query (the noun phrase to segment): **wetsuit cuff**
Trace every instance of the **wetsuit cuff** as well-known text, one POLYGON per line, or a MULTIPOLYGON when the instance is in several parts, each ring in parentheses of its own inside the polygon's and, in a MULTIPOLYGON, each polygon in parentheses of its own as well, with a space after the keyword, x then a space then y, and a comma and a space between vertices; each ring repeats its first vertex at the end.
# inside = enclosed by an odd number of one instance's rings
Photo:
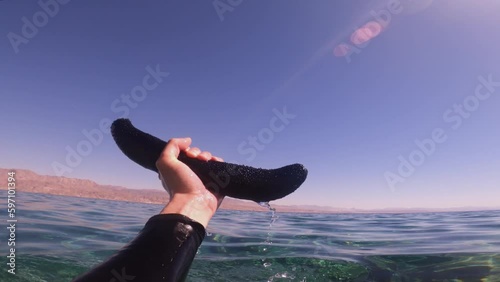
POLYGON ((117 281, 183 281, 186 277, 195 255, 205 236, 205 230, 204 226, 186 216, 179 214, 161 214, 151 217, 136 238, 108 260, 74 280, 79 282, 84 281, 100 282, 117 281))
POLYGON ((171 213, 173 214, 159 214, 151 217, 145 225, 144 229, 145 229, 150 225, 162 224, 162 222, 166 224, 171 224, 172 221, 176 221, 191 225, 199 237, 203 240, 205 236, 206 232, 205 228, 203 225, 187 216, 179 214, 175 214, 171 213))

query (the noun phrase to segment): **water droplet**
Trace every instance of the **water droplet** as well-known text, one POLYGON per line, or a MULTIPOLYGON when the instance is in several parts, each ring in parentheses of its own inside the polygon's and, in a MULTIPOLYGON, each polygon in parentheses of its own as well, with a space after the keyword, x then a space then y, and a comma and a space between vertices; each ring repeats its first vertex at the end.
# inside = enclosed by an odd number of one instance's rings
POLYGON ((269 202, 259 202, 257 203, 261 206, 269 209, 270 207, 270 206, 269 202))

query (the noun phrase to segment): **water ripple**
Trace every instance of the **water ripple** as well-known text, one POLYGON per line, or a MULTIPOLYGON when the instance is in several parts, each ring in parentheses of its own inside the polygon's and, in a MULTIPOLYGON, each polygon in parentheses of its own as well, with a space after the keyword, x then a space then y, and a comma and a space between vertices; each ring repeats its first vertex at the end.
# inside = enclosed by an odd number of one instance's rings
MULTIPOLYGON (((500 281, 500 211, 403 214, 306 214, 278 213, 279 218, 270 227, 271 213, 231 211, 219 211, 210 223, 207 236, 200 249, 190 272, 190 281, 213 281, 213 277, 218 277, 217 281, 249 280, 254 281, 412 281, 418 277, 422 280, 452 281, 500 281)), ((102 261, 135 237, 149 217, 159 212, 163 206, 25 193, 19 193, 18 225, 19 263, 24 269, 18 277, 22 281, 67 281, 79 273, 102 261)), ((1 273, 0 281, 9 281, 5 275, 1 273)), ((3 190, 0 195, 6 196, 3 190)))

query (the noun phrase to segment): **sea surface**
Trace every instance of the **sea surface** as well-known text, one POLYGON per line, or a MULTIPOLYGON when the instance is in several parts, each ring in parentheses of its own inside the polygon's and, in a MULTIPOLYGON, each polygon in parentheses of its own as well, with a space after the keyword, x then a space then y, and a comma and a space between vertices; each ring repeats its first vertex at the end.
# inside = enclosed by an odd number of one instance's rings
MULTIPOLYGON (((219 211, 210 223, 207 236, 198 252, 187 281, 500 281, 500 211, 402 214, 307 214, 277 213, 273 218, 271 213, 232 211, 219 211)), ((17 204, 16 247, 16 275, 7 273, 6 191, 0 191, 2 205, 0 250, 3 259, 0 281, 68 281, 105 259, 135 237, 149 217, 159 212, 163 206, 154 205, 47 195, 18 192, 16 199, 17 204)))

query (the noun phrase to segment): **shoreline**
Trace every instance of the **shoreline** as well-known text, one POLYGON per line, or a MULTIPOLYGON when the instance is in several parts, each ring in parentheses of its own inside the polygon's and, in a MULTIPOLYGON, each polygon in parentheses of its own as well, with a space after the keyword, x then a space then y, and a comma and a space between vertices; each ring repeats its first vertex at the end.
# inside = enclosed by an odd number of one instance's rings
MULTIPOLYGON (((99 184, 91 180, 44 175, 40 175, 30 170, 20 169, 8 169, 0 168, 0 173, 5 175, 9 172, 16 171, 16 191, 21 192, 92 199, 118 201, 134 203, 152 204, 165 205, 169 200, 168 194, 164 190, 148 189, 133 189, 120 186, 106 185, 99 184)), ((330 214, 407 214, 430 213, 457 212, 489 211, 500 210, 500 207, 466 207, 444 208, 396 208, 374 209, 337 208, 331 207, 308 205, 285 205, 273 204, 271 201, 271 205, 277 212, 284 213, 330 214)), ((220 208, 222 210, 252 211, 259 212, 269 212, 269 209, 261 206, 257 203, 249 201, 230 198, 225 198, 220 208)), ((7 178, 0 178, 0 190, 8 190, 7 178)))
MULTIPOLYGON (((390 210, 386 211, 382 210, 375 210, 335 211, 310 210, 304 209, 294 209, 289 206, 271 205, 272 207, 276 209, 276 212, 281 213, 315 214, 411 214, 434 213, 444 213, 467 212, 498 211, 500 211, 500 208, 488 208, 480 209, 482 208, 461 209, 459 208, 451 210, 419 210, 415 209, 405 210, 390 210)), ((15 189, 19 192, 24 193, 30 193, 44 195, 68 197, 99 200, 133 203, 159 205, 165 205, 167 202, 158 202, 136 201, 128 199, 105 198, 101 198, 82 195, 72 195, 64 194, 29 191, 21 189, 15 189)), ((261 206, 257 203, 251 202, 247 202, 255 207, 229 207, 221 205, 220 210, 237 211, 264 212, 269 212, 270 210, 261 206)), ((0 187, 0 191, 7 191, 6 187, 0 187)))

